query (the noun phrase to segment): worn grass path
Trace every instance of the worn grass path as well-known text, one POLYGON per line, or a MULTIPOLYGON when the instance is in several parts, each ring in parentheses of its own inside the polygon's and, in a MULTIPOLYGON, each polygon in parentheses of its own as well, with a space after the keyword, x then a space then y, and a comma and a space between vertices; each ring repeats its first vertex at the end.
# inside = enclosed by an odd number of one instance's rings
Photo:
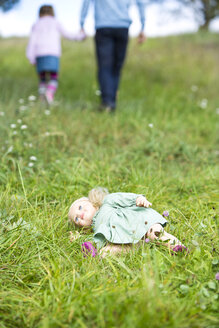
POLYGON ((97 111, 99 99, 96 94, 95 63, 93 44, 91 40, 81 44, 64 42, 61 63, 60 84, 57 96, 58 106, 49 109, 32 100, 31 95, 37 95, 37 81, 34 69, 29 66, 24 54, 27 39, 0 39, 0 227, 0 328, 17 327, 126 327, 218 328, 218 281, 214 278, 219 269, 218 224, 216 213, 218 192, 218 156, 217 123, 219 115, 219 72, 218 53, 219 47, 218 34, 198 34, 175 37, 151 39, 139 48, 135 40, 131 40, 120 89, 116 115, 108 115, 97 111), (153 204, 153 208, 161 213, 167 209, 170 214, 167 230, 183 241, 191 251, 189 255, 172 256, 167 249, 151 244, 145 244, 130 254, 113 258, 83 258, 80 250, 82 241, 91 240, 91 235, 81 234, 73 243, 69 243, 69 229, 66 217, 70 203, 76 198, 87 193, 91 188, 98 185, 107 187, 111 193, 118 191, 144 193, 153 204))

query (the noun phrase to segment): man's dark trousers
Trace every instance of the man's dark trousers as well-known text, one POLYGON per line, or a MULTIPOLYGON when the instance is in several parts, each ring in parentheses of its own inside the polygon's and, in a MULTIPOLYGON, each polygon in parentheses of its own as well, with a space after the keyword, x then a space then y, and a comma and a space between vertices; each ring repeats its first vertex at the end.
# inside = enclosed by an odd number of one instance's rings
POLYGON ((95 40, 97 61, 98 67, 98 78, 101 91, 102 105, 110 108, 115 109, 116 105, 116 96, 120 78, 120 74, 125 58, 128 41, 128 28, 100 28, 96 30, 95 40))

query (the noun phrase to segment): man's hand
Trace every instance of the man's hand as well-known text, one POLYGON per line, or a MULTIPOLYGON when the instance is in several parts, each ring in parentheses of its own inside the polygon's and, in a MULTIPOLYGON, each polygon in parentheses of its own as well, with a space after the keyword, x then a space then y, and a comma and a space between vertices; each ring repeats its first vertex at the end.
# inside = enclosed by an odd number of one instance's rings
POLYGON ((136 206, 142 207, 146 207, 147 208, 153 204, 151 203, 143 196, 138 196, 136 200, 136 206))
POLYGON ((141 34, 138 35, 138 43, 141 44, 146 41, 146 37, 143 31, 139 33, 141 34))
POLYGON ((80 37, 81 35, 81 40, 85 40, 87 37, 87 36, 84 29, 81 29, 79 32, 80 37))

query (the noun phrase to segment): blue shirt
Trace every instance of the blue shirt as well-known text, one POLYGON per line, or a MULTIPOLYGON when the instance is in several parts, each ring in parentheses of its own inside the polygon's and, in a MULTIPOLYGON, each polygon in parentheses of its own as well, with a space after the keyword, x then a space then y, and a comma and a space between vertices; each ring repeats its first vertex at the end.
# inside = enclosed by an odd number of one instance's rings
MULTIPOLYGON (((95 22, 95 29, 107 27, 122 28, 127 28, 131 25, 131 20, 129 16, 129 8, 133 0, 94 0, 95 22)), ((142 30, 144 29, 145 19, 145 0, 135 0, 138 8, 141 22, 142 30)), ((82 5, 80 22, 81 28, 83 28, 85 20, 91 0, 84 0, 82 5)))

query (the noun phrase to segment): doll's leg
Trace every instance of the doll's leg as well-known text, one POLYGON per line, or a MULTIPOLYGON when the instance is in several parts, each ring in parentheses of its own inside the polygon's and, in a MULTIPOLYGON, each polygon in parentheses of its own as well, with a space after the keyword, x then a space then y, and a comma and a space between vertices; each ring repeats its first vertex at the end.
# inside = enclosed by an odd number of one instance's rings
POLYGON ((101 257, 103 258, 107 256, 108 255, 115 255, 129 252, 131 249, 132 245, 128 244, 108 244, 108 245, 102 248, 100 252, 101 257))
POLYGON ((170 248, 174 248, 177 245, 182 245, 182 243, 174 236, 166 232, 160 224, 154 224, 149 230, 147 233, 147 237, 152 240, 156 240, 164 242, 168 242, 164 244, 170 248))

